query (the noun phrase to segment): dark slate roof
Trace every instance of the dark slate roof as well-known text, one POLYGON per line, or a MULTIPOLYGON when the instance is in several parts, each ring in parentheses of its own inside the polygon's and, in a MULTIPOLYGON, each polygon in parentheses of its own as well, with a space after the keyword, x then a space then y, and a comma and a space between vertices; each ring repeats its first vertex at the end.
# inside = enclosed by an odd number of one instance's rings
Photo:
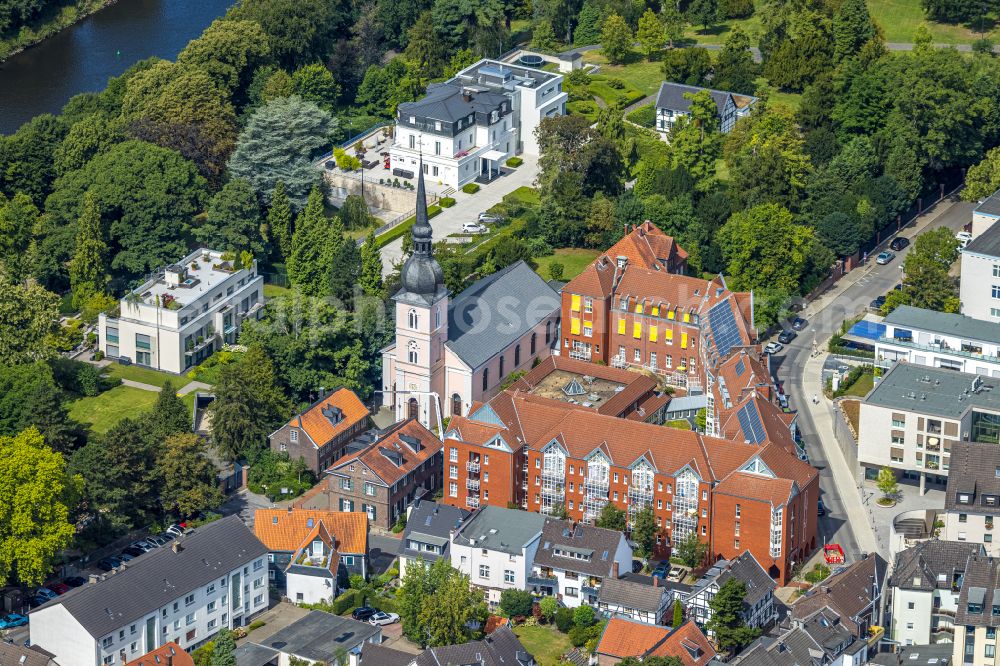
MULTIPOLYGON (((1000 411, 1000 380, 993 378, 899 361, 895 363, 865 399, 866 403, 893 409, 898 409, 951 419, 960 419, 973 406, 1000 411), (972 391, 973 384, 978 382, 981 390, 972 391)), ((999 329, 995 324, 988 324, 999 329)))
POLYGON ((278 650, 249 642, 237 648, 234 654, 236 659, 236 666, 268 666, 278 663, 280 654, 278 650))
POLYGON ((687 113, 692 101, 684 97, 685 94, 695 94, 704 90, 708 90, 717 106, 717 110, 721 114, 726 104, 727 99, 731 93, 670 82, 662 82, 656 100, 656 107, 687 113))
POLYGON ((992 194, 976 206, 974 212, 1000 217, 1000 190, 992 194))
POLYGON ((664 594, 670 595, 668 588, 658 587, 624 579, 609 578, 602 581, 598 596, 598 603, 638 610, 642 612, 654 613, 664 606, 664 594))
POLYGON ((474 113, 488 113, 499 108, 501 103, 507 101, 507 97, 501 93, 482 90, 473 93, 469 102, 463 96, 463 84, 457 81, 428 84, 427 93, 421 100, 409 103, 403 103, 398 106, 398 117, 412 116, 447 122, 455 122, 474 113))
POLYGON ((487 666, 532 666, 535 662, 533 656, 528 653, 509 627, 503 625, 484 639, 459 645, 430 648, 417 657, 415 662, 416 666, 441 666, 445 664, 487 666))
POLYGON ((52 663, 50 654, 36 647, 24 647, 17 645, 0 641, 0 666, 47 666, 52 663))
POLYGON ((54 605, 62 605, 96 639, 124 625, 137 620, 198 588, 206 585, 268 553, 267 549, 242 522, 238 516, 232 515, 199 527, 167 546, 156 549, 135 560, 120 571, 96 583, 81 586, 35 609, 33 614, 54 605))
POLYGON ((962 314, 940 312, 906 305, 900 305, 884 318, 883 322, 897 327, 921 330, 983 342, 1000 343, 1000 328, 995 323, 983 321, 962 314))
POLYGON ((569 521, 550 519, 545 522, 534 562, 536 566, 571 571, 589 576, 606 577, 615 575, 613 565, 617 549, 623 536, 621 532, 569 521), (559 554, 555 552, 557 548, 564 552, 579 553, 584 559, 559 554))
POLYGON ((766 636, 759 639, 746 649, 734 663, 744 666, 817 666, 830 663, 841 653, 854 653, 866 644, 856 639, 848 627, 841 623, 836 615, 828 610, 816 614, 803 623, 794 627, 777 637, 766 636), (822 660, 817 656, 821 653, 826 656, 822 660))
POLYGON ((1000 448, 996 444, 956 441, 952 445, 948 479, 946 489, 945 510, 951 512, 965 512, 1000 516, 1000 448), (968 495, 971 503, 958 503, 958 495, 968 495))
POLYGON ((865 559, 855 562, 842 571, 831 576, 820 584, 812 588, 806 596, 799 599, 791 608, 792 621, 803 619, 824 608, 828 608, 839 614, 843 621, 849 621, 864 616, 869 612, 876 593, 881 595, 887 572, 887 563, 879 554, 869 554, 865 559))
POLYGON ((965 574, 957 606, 955 625, 1000 627, 1000 616, 992 613, 992 606, 1000 606, 1000 560, 983 556, 970 558, 965 574), (982 605, 982 613, 970 614, 967 609, 970 599, 982 605))
POLYGON ((403 554, 413 557, 421 557, 429 562, 438 559, 438 554, 412 550, 407 547, 408 542, 411 538, 417 541, 442 546, 444 553, 447 553, 451 531, 455 529, 469 516, 470 512, 460 508, 425 500, 416 504, 410 513, 403 535, 403 554))
POLYGON ((947 666, 952 663, 954 647, 952 643, 940 643, 942 644, 905 646, 900 646, 897 653, 881 653, 873 657, 869 663, 879 666, 947 666))
POLYGON ((277 649, 284 653, 320 662, 330 661, 341 647, 348 652, 380 633, 380 629, 370 624, 320 611, 314 610, 295 622, 280 630, 265 640, 267 647, 277 649))
POLYGON ((546 518, 541 514, 493 506, 485 506, 472 515, 455 537, 454 542, 463 546, 472 546, 471 540, 475 540, 475 547, 516 555, 521 554, 523 547, 540 534, 546 518))
POLYGON ((746 586, 745 605, 752 607, 769 594, 772 594, 776 586, 775 582, 748 551, 729 561, 721 560, 711 567, 695 585, 690 595, 695 596, 715 581, 720 587, 731 578, 735 578, 743 582, 746 586))
MULTIPOLYGON (((962 251, 972 254, 977 254, 992 257, 1000 257, 1000 226, 995 223, 970 242, 962 251)), ((987 212, 982 209, 988 205, 990 209, 987 214, 1000 217, 1000 198, 996 192, 980 206, 975 212, 987 212)))
POLYGON ((362 647, 360 664, 363 666, 408 666, 418 657, 416 655, 389 648, 383 645, 367 644, 362 647))
POLYGON ((932 591, 936 589, 951 589, 954 583, 960 585, 969 559, 977 555, 985 554, 982 544, 934 539, 923 541, 897 554, 893 574, 889 581, 890 586, 902 589, 932 591))
MULTIPOLYGON (((472 284, 450 302, 448 317, 448 346, 473 370, 479 368, 561 307, 560 295, 523 261, 519 261, 472 284)), ((528 358, 529 349, 522 349, 522 362, 528 358)))
MULTIPOLYGON (((656 585, 660 587, 682 595, 686 595, 692 591, 693 586, 682 583, 660 579, 656 585)), ((621 580, 643 584, 649 586, 654 586, 654 578, 647 575, 629 572, 620 575, 621 580)))

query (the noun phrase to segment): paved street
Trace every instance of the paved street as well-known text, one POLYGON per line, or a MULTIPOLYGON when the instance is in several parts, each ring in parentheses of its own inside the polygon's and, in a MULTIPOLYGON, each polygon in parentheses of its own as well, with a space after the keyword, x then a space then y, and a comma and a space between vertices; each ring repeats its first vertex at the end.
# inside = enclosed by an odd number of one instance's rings
MULTIPOLYGON (((776 375, 783 381, 793 407, 798 409, 798 422, 812 464, 820 470, 821 495, 829 513, 820 519, 820 541, 841 543, 851 561, 864 552, 877 550, 887 555, 885 537, 877 542, 869 521, 868 507, 864 506, 858 488, 859 470, 850 470, 838 447, 832 431, 833 407, 821 394, 820 373, 825 353, 811 357, 813 342, 822 350, 830 336, 838 330, 844 320, 863 311, 873 299, 893 288, 900 280, 902 262, 913 246, 912 242, 908 249, 897 253, 896 260, 885 266, 877 266, 871 258, 867 267, 857 269, 812 303, 801 315, 809 321, 808 328, 774 358, 776 375), (813 395, 819 395, 819 405, 810 402, 813 395)), ((912 240, 918 233, 940 226, 946 226, 956 231, 971 220, 973 205, 953 198, 945 200, 929 210, 915 223, 900 234, 912 240)))
MULTIPOLYGON (((502 200, 505 195, 523 186, 532 186, 538 171, 537 157, 525 154, 520 156, 524 161, 522 165, 503 176, 486 185, 482 185, 480 191, 471 195, 464 193, 460 189, 451 195, 457 201, 453 207, 445 209, 430 221, 435 242, 444 239, 450 234, 460 232, 463 223, 476 221, 478 214, 485 211, 502 200)), ((402 238, 393 241, 382 248, 383 276, 394 272, 393 263, 402 261, 402 238)))

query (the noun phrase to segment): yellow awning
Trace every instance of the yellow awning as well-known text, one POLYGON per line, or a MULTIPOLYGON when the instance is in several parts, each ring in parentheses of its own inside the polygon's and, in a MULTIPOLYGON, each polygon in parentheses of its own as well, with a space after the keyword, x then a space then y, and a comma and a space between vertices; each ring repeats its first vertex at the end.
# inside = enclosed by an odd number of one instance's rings
POLYGON ((641 339, 642 326, 640 322, 635 322, 633 326, 633 337, 636 339, 641 339))
POLYGON ((581 297, 578 295, 572 295, 571 300, 571 311, 579 311, 581 303, 581 297))
POLYGON ((651 325, 649 328, 649 342, 657 342, 657 326, 651 325))
POLYGON ((674 320, 675 318, 675 312, 674 310, 670 310, 667 315, 668 320, 674 320))
POLYGON ((619 335, 624 335, 626 331, 626 322, 624 318, 620 318, 618 321, 618 325, 617 327, 619 335))
POLYGON ((669 328, 665 330, 665 340, 668 344, 672 344, 673 340, 673 330, 669 328))
POLYGON ((688 334, 686 333, 682 333, 681 340, 681 348, 687 348, 688 344, 688 334))
POLYGON ((571 334, 579 334, 581 325, 580 319, 576 318, 571 318, 571 334))

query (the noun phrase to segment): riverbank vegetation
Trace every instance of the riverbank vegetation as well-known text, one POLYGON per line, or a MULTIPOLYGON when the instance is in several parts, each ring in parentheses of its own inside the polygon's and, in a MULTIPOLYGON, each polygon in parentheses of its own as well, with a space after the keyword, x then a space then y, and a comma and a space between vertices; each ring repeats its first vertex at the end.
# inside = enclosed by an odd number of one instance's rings
POLYGON ((110 5, 117 0, 1 0, 0 5, 0 61, 53 35, 70 26, 92 13, 110 5))

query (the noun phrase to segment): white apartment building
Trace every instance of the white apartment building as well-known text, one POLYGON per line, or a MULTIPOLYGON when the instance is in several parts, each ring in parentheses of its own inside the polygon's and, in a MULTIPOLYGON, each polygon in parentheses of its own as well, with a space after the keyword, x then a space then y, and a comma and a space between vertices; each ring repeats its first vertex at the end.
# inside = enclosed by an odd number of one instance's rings
POLYGON ((630 572, 633 552, 622 532, 569 521, 550 519, 545 522, 528 581, 535 593, 550 596, 555 596, 567 607, 574 608, 583 604, 597 606, 599 593, 604 581, 608 579, 617 579, 620 573, 630 572))
POLYGON ((30 643, 49 652, 60 666, 121 666, 171 641, 190 651, 202 645, 222 629, 242 626, 268 607, 267 549, 235 515, 197 528, 169 545, 142 555, 115 572, 75 589, 33 610, 29 615, 30 643))
POLYGON ((539 151, 535 131, 542 119, 564 114, 568 94, 562 91, 563 75, 556 73, 484 59, 461 71, 447 82, 430 84, 425 97, 417 102, 399 104, 393 144, 390 148, 390 166, 395 177, 413 179, 422 155, 424 175, 431 181, 457 188, 478 178, 493 179, 506 159, 523 152, 537 156, 539 151))
POLYGON ((491 506, 486 506, 474 513, 450 538, 450 553, 452 566, 468 576, 473 585, 484 590, 491 606, 499 603, 502 591, 507 588, 528 589, 528 580, 538 547, 546 517, 540 514, 491 506))
POLYGON ((98 328, 99 349, 106 357, 127 359, 137 365, 179 374, 196 365, 226 344, 236 343, 243 319, 258 317, 264 305, 263 279, 257 272, 256 260, 252 268, 235 268, 233 261, 223 259, 222 252, 202 248, 194 251, 177 264, 169 266, 120 300, 119 318, 100 314, 98 328))
POLYGON ((979 202, 973 212, 972 226, 971 231, 973 240, 977 239, 980 235, 984 233, 993 226, 996 221, 1000 219, 1000 191, 997 191, 985 199, 979 202))
POLYGON ((923 645, 952 642, 954 635, 954 620, 967 564, 970 558, 984 554, 982 547, 976 544, 934 539, 921 542, 897 554, 893 574, 888 583, 892 590, 891 625, 885 628, 899 645, 923 645))
MULTIPOLYGON (((1000 328, 995 323, 965 315, 944 313, 904 305, 898 307, 884 319, 885 333, 874 342, 876 359, 883 361, 905 360, 912 364, 961 372, 1000 377, 1000 328)), ((1000 278, 996 279, 1000 289, 1000 278)))
MULTIPOLYGON (((961 275, 960 298, 964 315, 981 321, 995 323, 1000 322, 1000 225, 991 225, 971 241, 961 252, 961 275)), ((979 208, 999 197, 995 194, 983 204, 979 208)), ((977 209, 972 227, 976 227, 975 218, 979 214, 977 209)), ((1000 213, 1000 200, 995 205, 1000 213)), ((997 218, 990 217, 993 222, 997 218)))
POLYGON ((901 361, 893 365, 860 404, 858 458, 867 479, 875 479, 883 466, 901 472, 903 478, 918 481, 922 495, 928 483, 944 486, 949 474, 952 449, 960 440, 998 443, 1000 439, 1000 391, 995 390, 998 381, 993 378, 966 374, 901 361))

